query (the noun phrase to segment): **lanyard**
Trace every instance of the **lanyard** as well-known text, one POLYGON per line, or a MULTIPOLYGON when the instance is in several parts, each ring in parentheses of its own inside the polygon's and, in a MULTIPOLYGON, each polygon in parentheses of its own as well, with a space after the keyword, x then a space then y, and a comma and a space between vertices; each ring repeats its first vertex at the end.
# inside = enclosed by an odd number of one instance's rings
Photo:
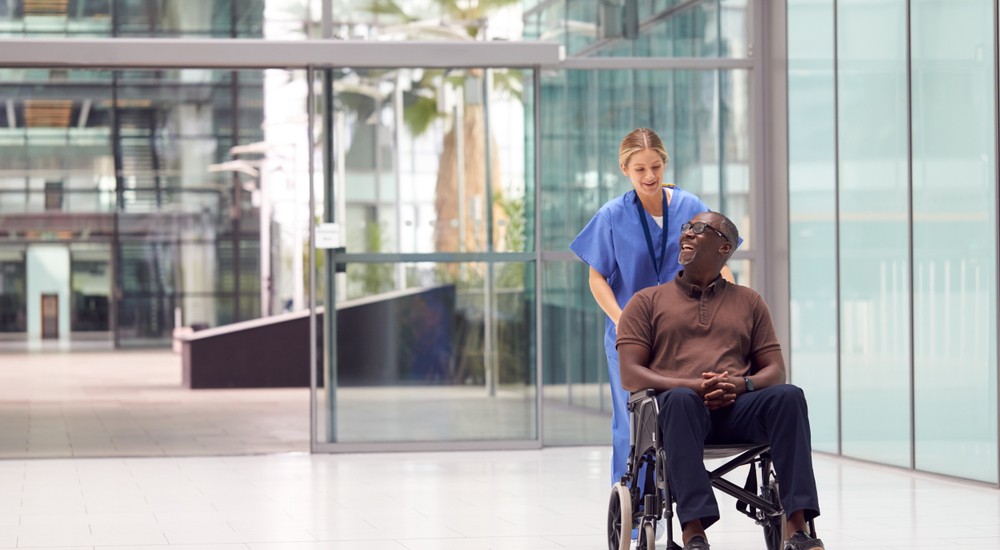
POLYGON ((649 255, 653 264, 657 279, 657 284, 660 284, 660 273, 665 256, 666 248, 668 221, 668 205, 666 191, 662 189, 663 197, 663 205, 662 209, 663 217, 663 225, 660 240, 660 251, 659 262, 657 262, 650 231, 644 210, 641 201, 637 195, 636 199, 636 206, 639 218, 642 225, 649 255))

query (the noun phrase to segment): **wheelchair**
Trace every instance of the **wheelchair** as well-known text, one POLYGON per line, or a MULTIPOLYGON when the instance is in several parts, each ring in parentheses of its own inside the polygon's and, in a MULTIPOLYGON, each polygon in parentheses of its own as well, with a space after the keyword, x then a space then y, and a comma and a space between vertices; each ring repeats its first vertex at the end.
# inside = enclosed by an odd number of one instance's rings
MULTIPOLYGON (((638 529, 637 550, 655 550, 657 520, 665 519, 667 550, 678 550, 683 548, 673 541, 673 522, 675 498, 671 491, 666 468, 667 463, 658 423, 659 405, 653 389, 631 393, 628 405, 630 416, 631 444, 626 471, 619 482, 614 485, 610 496, 607 529, 609 550, 629 550, 632 531, 638 529)), ((736 508, 762 526, 767 550, 782 550, 786 517, 779 499, 778 483, 772 467, 769 444, 738 444, 734 445, 706 445, 704 459, 719 459, 732 458, 709 472, 712 487, 737 499, 736 508), (742 488, 723 477, 741 466, 749 466, 746 482, 742 488)), ((810 521, 810 530, 815 531, 810 521)))

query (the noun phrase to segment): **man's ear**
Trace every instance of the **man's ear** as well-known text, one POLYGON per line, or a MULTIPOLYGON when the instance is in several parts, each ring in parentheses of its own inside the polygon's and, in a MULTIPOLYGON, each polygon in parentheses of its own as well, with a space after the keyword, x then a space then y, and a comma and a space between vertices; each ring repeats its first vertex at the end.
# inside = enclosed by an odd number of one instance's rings
POLYGON ((731 255, 734 250, 734 246, 727 241, 722 244, 719 249, 720 254, 727 258, 731 255))

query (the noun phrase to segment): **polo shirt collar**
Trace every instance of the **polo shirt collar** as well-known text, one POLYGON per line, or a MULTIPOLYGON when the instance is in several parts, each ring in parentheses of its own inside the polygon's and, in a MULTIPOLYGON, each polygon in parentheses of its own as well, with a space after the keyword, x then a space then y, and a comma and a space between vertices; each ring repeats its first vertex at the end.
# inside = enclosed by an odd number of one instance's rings
POLYGON ((702 288, 688 282, 684 277, 684 271, 682 270, 675 276, 675 283, 682 291, 685 295, 696 298, 707 297, 711 297, 723 290, 728 282, 719 275, 715 280, 706 287, 702 288))

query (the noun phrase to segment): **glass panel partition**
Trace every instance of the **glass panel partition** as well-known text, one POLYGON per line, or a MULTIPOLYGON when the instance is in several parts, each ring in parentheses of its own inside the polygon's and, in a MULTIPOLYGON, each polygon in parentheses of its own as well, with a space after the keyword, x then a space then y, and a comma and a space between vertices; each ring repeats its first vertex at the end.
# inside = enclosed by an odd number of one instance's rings
POLYGON ((345 251, 325 257, 323 270, 342 265, 342 273, 320 279, 335 287, 325 294, 333 297, 331 321, 336 340, 330 347, 316 396, 316 442, 321 446, 465 443, 504 441, 539 446, 536 381, 534 211, 534 72, 527 69, 353 69, 329 70, 331 98, 319 98, 318 104, 333 106, 326 121, 332 143, 331 190, 318 217, 338 223, 345 251))
POLYGON ((918 0, 911 1, 911 33, 913 123, 913 174, 915 465, 918 469, 997 483, 997 360, 996 279, 997 221, 996 217, 995 66, 993 3, 986 0, 968 0, 949 4, 945 11, 940 1, 918 0))
MULTIPOLYGON (((40 2, 21 0, 0 1, 0 36, 116 37, 207 38, 261 38, 264 34, 264 0, 165 0, 154 2, 127 0, 40 2)), ((280 22, 285 21, 298 11, 295 4, 288 2, 277 2, 278 6, 271 6, 270 14, 273 21, 280 22)))
POLYGON ((823 2, 789 1, 789 146, 793 381, 805 387, 810 400, 814 448, 935 473, 997 483, 997 275, 996 100, 997 4, 984 0, 917 0, 874 3, 849 0, 823 2))
MULTIPOLYGON (((0 97, 4 97, 0 117, 0 237, 13 246, 51 245, 63 251, 68 263, 58 269, 67 275, 52 282, 66 298, 68 325, 60 338, 91 340, 98 336, 119 346, 169 346, 176 325, 207 327, 260 317, 263 302, 275 302, 292 292, 261 281, 263 271, 280 262, 265 262, 260 251, 262 239, 277 222, 279 228, 265 255, 283 259, 291 238, 282 241, 280 224, 269 205, 286 193, 276 183, 289 184, 296 176, 290 161, 285 163, 283 177, 259 173, 276 167, 259 157, 236 159, 234 145, 261 142, 268 130, 264 129, 264 72, 190 69, 109 71, 92 69, 0 68, 0 97), (266 194, 261 184, 266 181, 272 192, 266 194)), ((26 313, 23 324, 16 315, 4 324, 22 340, 32 338, 18 326, 37 326, 30 306, 37 296, 16 297, 18 268, 7 267, 13 305, 26 313)), ((273 88, 270 98, 280 101, 284 92, 273 88)), ((299 119, 305 103, 298 103, 299 119)))
POLYGON ((501 276, 487 295, 482 278, 492 268, 484 262, 452 263, 417 262, 403 264, 354 263, 347 266, 389 273, 402 268, 411 284, 405 289, 376 291, 337 303, 336 387, 320 391, 319 407, 335 402, 335 410, 326 409, 319 427, 324 429, 332 419, 336 428, 317 435, 320 442, 355 443, 536 440, 536 408, 532 298, 520 277, 533 276, 533 263, 498 263, 491 266, 501 276), (330 391, 336 392, 335 400, 326 401, 330 391), (519 277, 506 277, 517 272, 519 277))
MULTIPOLYGON (((650 127, 660 135, 671 158, 663 179, 699 196, 712 208, 733 218, 745 240, 739 254, 753 251, 754 221, 750 219, 749 72, 744 70, 569 70, 543 74, 542 87, 541 199, 542 248, 546 256, 542 318, 544 350, 545 437, 547 444, 603 444, 610 441, 610 403, 606 354, 603 343, 605 317, 590 293, 587 267, 567 250, 570 242, 604 203, 632 188, 619 167, 618 152, 622 137, 638 126, 650 127)), ((752 286, 750 260, 736 257, 730 265, 739 283, 752 286)))
POLYGON ((748 2, 744 0, 704 0, 700 1, 678 0, 612 2, 583 2, 561 0, 548 2, 526 3, 524 7, 524 36, 529 39, 558 41, 564 45, 568 56, 742 58, 750 57, 748 35, 748 2))
POLYGON ((0 342, 13 337, 19 339, 27 332, 26 270, 25 253, 24 247, 16 246, 5 246, 0 248, 0 342))
POLYGON ((908 131, 906 56, 906 1, 885 1, 875 5, 861 0, 843 0, 837 3, 839 197, 840 315, 842 400, 851 405, 842 409, 842 450, 845 455, 901 466, 911 466, 910 407, 910 295, 908 131))
POLYGON ((543 147, 543 246, 549 250, 563 250, 604 202, 632 188, 619 169, 618 152, 621 139, 637 126, 649 127, 661 136, 670 158, 663 180, 699 196, 714 210, 723 212, 737 223, 744 241, 739 250, 746 251, 752 247, 752 231, 749 221, 749 104, 747 71, 632 71, 570 70, 546 76, 543 82, 543 130, 547 132, 543 147), (567 120, 588 120, 582 127, 565 125, 567 120))
POLYGON ((788 2, 789 34, 789 169, 791 338, 790 361, 790 379, 805 391, 809 401, 813 449, 835 453, 839 451, 839 422, 837 300, 837 251, 836 120, 834 16, 833 1, 821 2, 803 0, 788 2))

